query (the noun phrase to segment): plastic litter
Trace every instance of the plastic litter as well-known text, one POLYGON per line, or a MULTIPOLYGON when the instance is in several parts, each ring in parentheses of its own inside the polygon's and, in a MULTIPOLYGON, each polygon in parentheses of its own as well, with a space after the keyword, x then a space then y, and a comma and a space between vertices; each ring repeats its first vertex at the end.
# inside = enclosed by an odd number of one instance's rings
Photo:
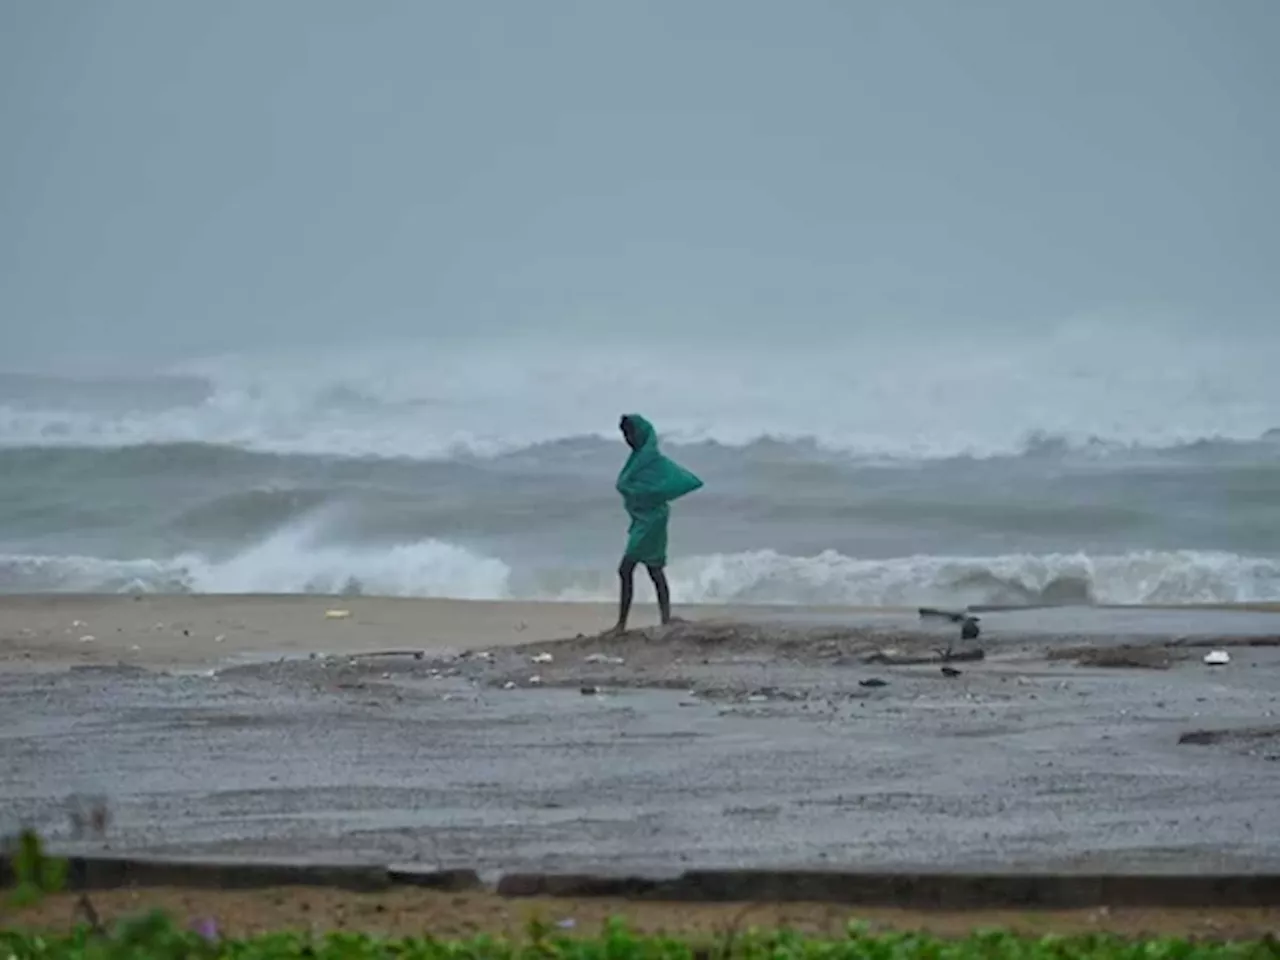
POLYGON ((1213 650, 1204 655, 1203 661, 1205 664, 1215 666, 1228 664, 1231 660, 1228 652, 1224 650, 1213 650))

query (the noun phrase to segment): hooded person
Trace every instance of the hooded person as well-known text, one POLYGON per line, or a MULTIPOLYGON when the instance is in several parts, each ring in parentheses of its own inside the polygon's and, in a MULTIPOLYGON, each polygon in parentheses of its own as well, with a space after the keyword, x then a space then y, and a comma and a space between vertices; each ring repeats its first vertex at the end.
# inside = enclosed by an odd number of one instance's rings
POLYGON ((618 477, 616 485, 630 519, 628 538, 619 569, 620 585, 619 617, 615 632, 625 632, 632 602, 634 569, 637 564, 644 564, 654 584, 663 625, 671 622, 669 589, 664 570, 667 561, 668 527, 671 502, 703 487, 703 481, 662 454, 659 449, 657 435, 651 423, 638 414, 627 414, 621 418, 619 426, 631 452, 618 477))

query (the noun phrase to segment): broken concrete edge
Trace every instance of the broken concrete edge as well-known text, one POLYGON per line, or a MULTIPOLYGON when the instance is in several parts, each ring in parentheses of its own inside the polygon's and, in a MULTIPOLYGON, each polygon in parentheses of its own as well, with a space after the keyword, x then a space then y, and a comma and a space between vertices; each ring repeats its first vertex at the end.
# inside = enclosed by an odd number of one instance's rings
MULTIPOLYGON (((59 856, 67 863, 66 886, 72 892, 137 887, 171 887, 201 889, 253 889, 281 886, 325 887, 356 892, 379 892, 398 885, 449 891, 478 889, 483 885, 476 871, 464 869, 429 869, 414 865, 385 865, 362 863, 324 863, 307 860, 267 860, 232 858, 189 859, 172 857, 104 856, 59 856)), ((0 887, 14 884, 15 876, 11 863, 0 857, 0 887)))
MULTIPOLYGON (((249 860, 236 858, 179 859, 166 857, 68 856, 67 887, 73 891, 158 887, 202 889, 255 889, 284 886, 328 887, 355 892, 378 892, 407 887, 455 892, 488 890, 507 898, 607 898, 675 902, 820 902, 846 905, 955 910, 1000 908, 1055 909, 1110 907, 1188 907, 1211 908, 1280 906, 1280 874, 1122 874, 851 872, 828 870, 691 870, 665 878, 599 873, 556 874, 512 873, 502 876, 493 888, 483 884, 477 871, 470 869, 430 869, 414 865, 249 860)), ((0 885, 12 885, 14 877, 8 861, 0 859, 0 885)))
POLYGON ((816 902, 848 905, 950 910, 1007 908, 1058 909, 1109 907, 1192 907, 1211 908, 1280 906, 1280 874, 1203 875, 1131 874, 861 873, 833 871, 735 870, 693 870, 669 880, 585 875, 508 874, 501 879, 496 892, 508 897, 609 897, 678 902, 816 902))

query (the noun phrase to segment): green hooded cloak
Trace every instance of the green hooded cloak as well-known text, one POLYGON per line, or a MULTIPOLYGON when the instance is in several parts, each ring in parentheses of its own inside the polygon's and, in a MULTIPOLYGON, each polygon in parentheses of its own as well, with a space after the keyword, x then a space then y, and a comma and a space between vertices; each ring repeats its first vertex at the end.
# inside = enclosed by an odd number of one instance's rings
POLYGON ((702 487, 704 481, 660 453, 655 429, 643 416, 629 413, 625 418, 631 422, 638 444, 620 471, 616 485, 631 521, 623 559, 653 567, 665 566, 667 550, 669 503, 702 487))

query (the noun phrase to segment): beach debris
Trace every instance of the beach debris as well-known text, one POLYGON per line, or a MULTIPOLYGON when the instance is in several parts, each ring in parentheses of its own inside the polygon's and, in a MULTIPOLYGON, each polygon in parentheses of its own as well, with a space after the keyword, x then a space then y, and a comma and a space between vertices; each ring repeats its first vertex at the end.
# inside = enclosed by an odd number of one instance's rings
POLYGON ((875 677, 866 678, 859 681, 859 685, 868 688, 878 688, 887 686, 887 681, 875 677))
POLYGON ((885 665, 914 665, 949 662, 981 661, 985 659, 985 652, 981 647, 952 653, 949 649, 935 650, 932 655, 901 653, 896 654, 885 650, 876 651, 862 658, 862 663, 885 665))
POLYGON ((566 918, 557 922, 556 926, 561 929, 567 930, 576 928, 576 920, 572 918, 566 918))
POLYGON ((219 634, 214 637, 214 643, 220 643, 224 642, 226 638, 225 634, 219 634))
POLYGON ((1203 662, 1208 665, 1215 666, 1228 664, 1230 661, 1229 653, 1225 650, 1212 650, 1204 655, 1203 662))
MULTIPOLYGON (((491 663, 494 659, 494 653, 487 651, 477 651, 469 654, 470 658, 484 660, 491 663)), ((469 655, 464 652, 461 657, 465 658, 469 655)))
POLYGON ((543 682, 541 675, 534 675, 529 678, 528 683, 531 685, 539 685, 543 682))
POLYGON ((580 693, 585 696, 596 695, 599 691, 597 687, 593 685, 583 685, 580 689, 580 693))
POLYGON ((625 661, 623 657, 612 656, 601 653, 594 653, 584 657, 584 662, 588 663, 597 664, 622 665, 625 661))
POLYGON ((502 685, 504 690, 511 690, 516 689, 517 684, 513 681, 509 681, 502 685))
POLYGON ((79 639, 81 643, 90 643, 95 641, 96 637, 93 635, 88 635, 88 634, 80 637, 79 639))
POLYGON ((1070 659, 1081 667, 1167 669, 1172 665, 1175 655, 1164 646, 1123 644, 1117 646, 1096 646, 1082 645, 1049 649, 1046 657, 1051 661, 1070 659))
POLYGON ((1183 732, 1178 739, 1178 744, 1208 745, 1222 743, 1232 743, 1243 745, 1280 739, 1280 727, 1272 726, 1257 726, 1251 727, 1195 730, 1183 732))
POLYGON ((768 696, 760 693, 756 693, 748 696, 746 701, 754 703, 759 703, 768 702, 769 698, 768 696))
POLYGON ((346 619, 350 617, 350 611, 343 609, 329 609, 324 614, 325 618, 333 620, 346 619))
POLYGON ((920 607, 918 612, 921 619, 931 618, 936 619, 943 619, 961 626, 961 640, 971 640, 976 639, 980 636, 979 618, 966 610, 948 610, 926 607, 920 607))
POLYGON ((962 671, 956 668, 945 665, 941 667, 941 673, 948 678, 953 678, 961 675, 962 671))
POLYGON ((380 676, 384 680, 389 680, 393 677, 390 672, 385 672, 380 676))
POLYGON ((553 662, 554 658, 552 654, 546 652, 542 652, 530 657, 531 662, 537 664, 548 664, 553 662))
POLYGON ((72 621, 72 627, 75 628, 83 627, 87 626, 87 622, 78 619, 72 621))

